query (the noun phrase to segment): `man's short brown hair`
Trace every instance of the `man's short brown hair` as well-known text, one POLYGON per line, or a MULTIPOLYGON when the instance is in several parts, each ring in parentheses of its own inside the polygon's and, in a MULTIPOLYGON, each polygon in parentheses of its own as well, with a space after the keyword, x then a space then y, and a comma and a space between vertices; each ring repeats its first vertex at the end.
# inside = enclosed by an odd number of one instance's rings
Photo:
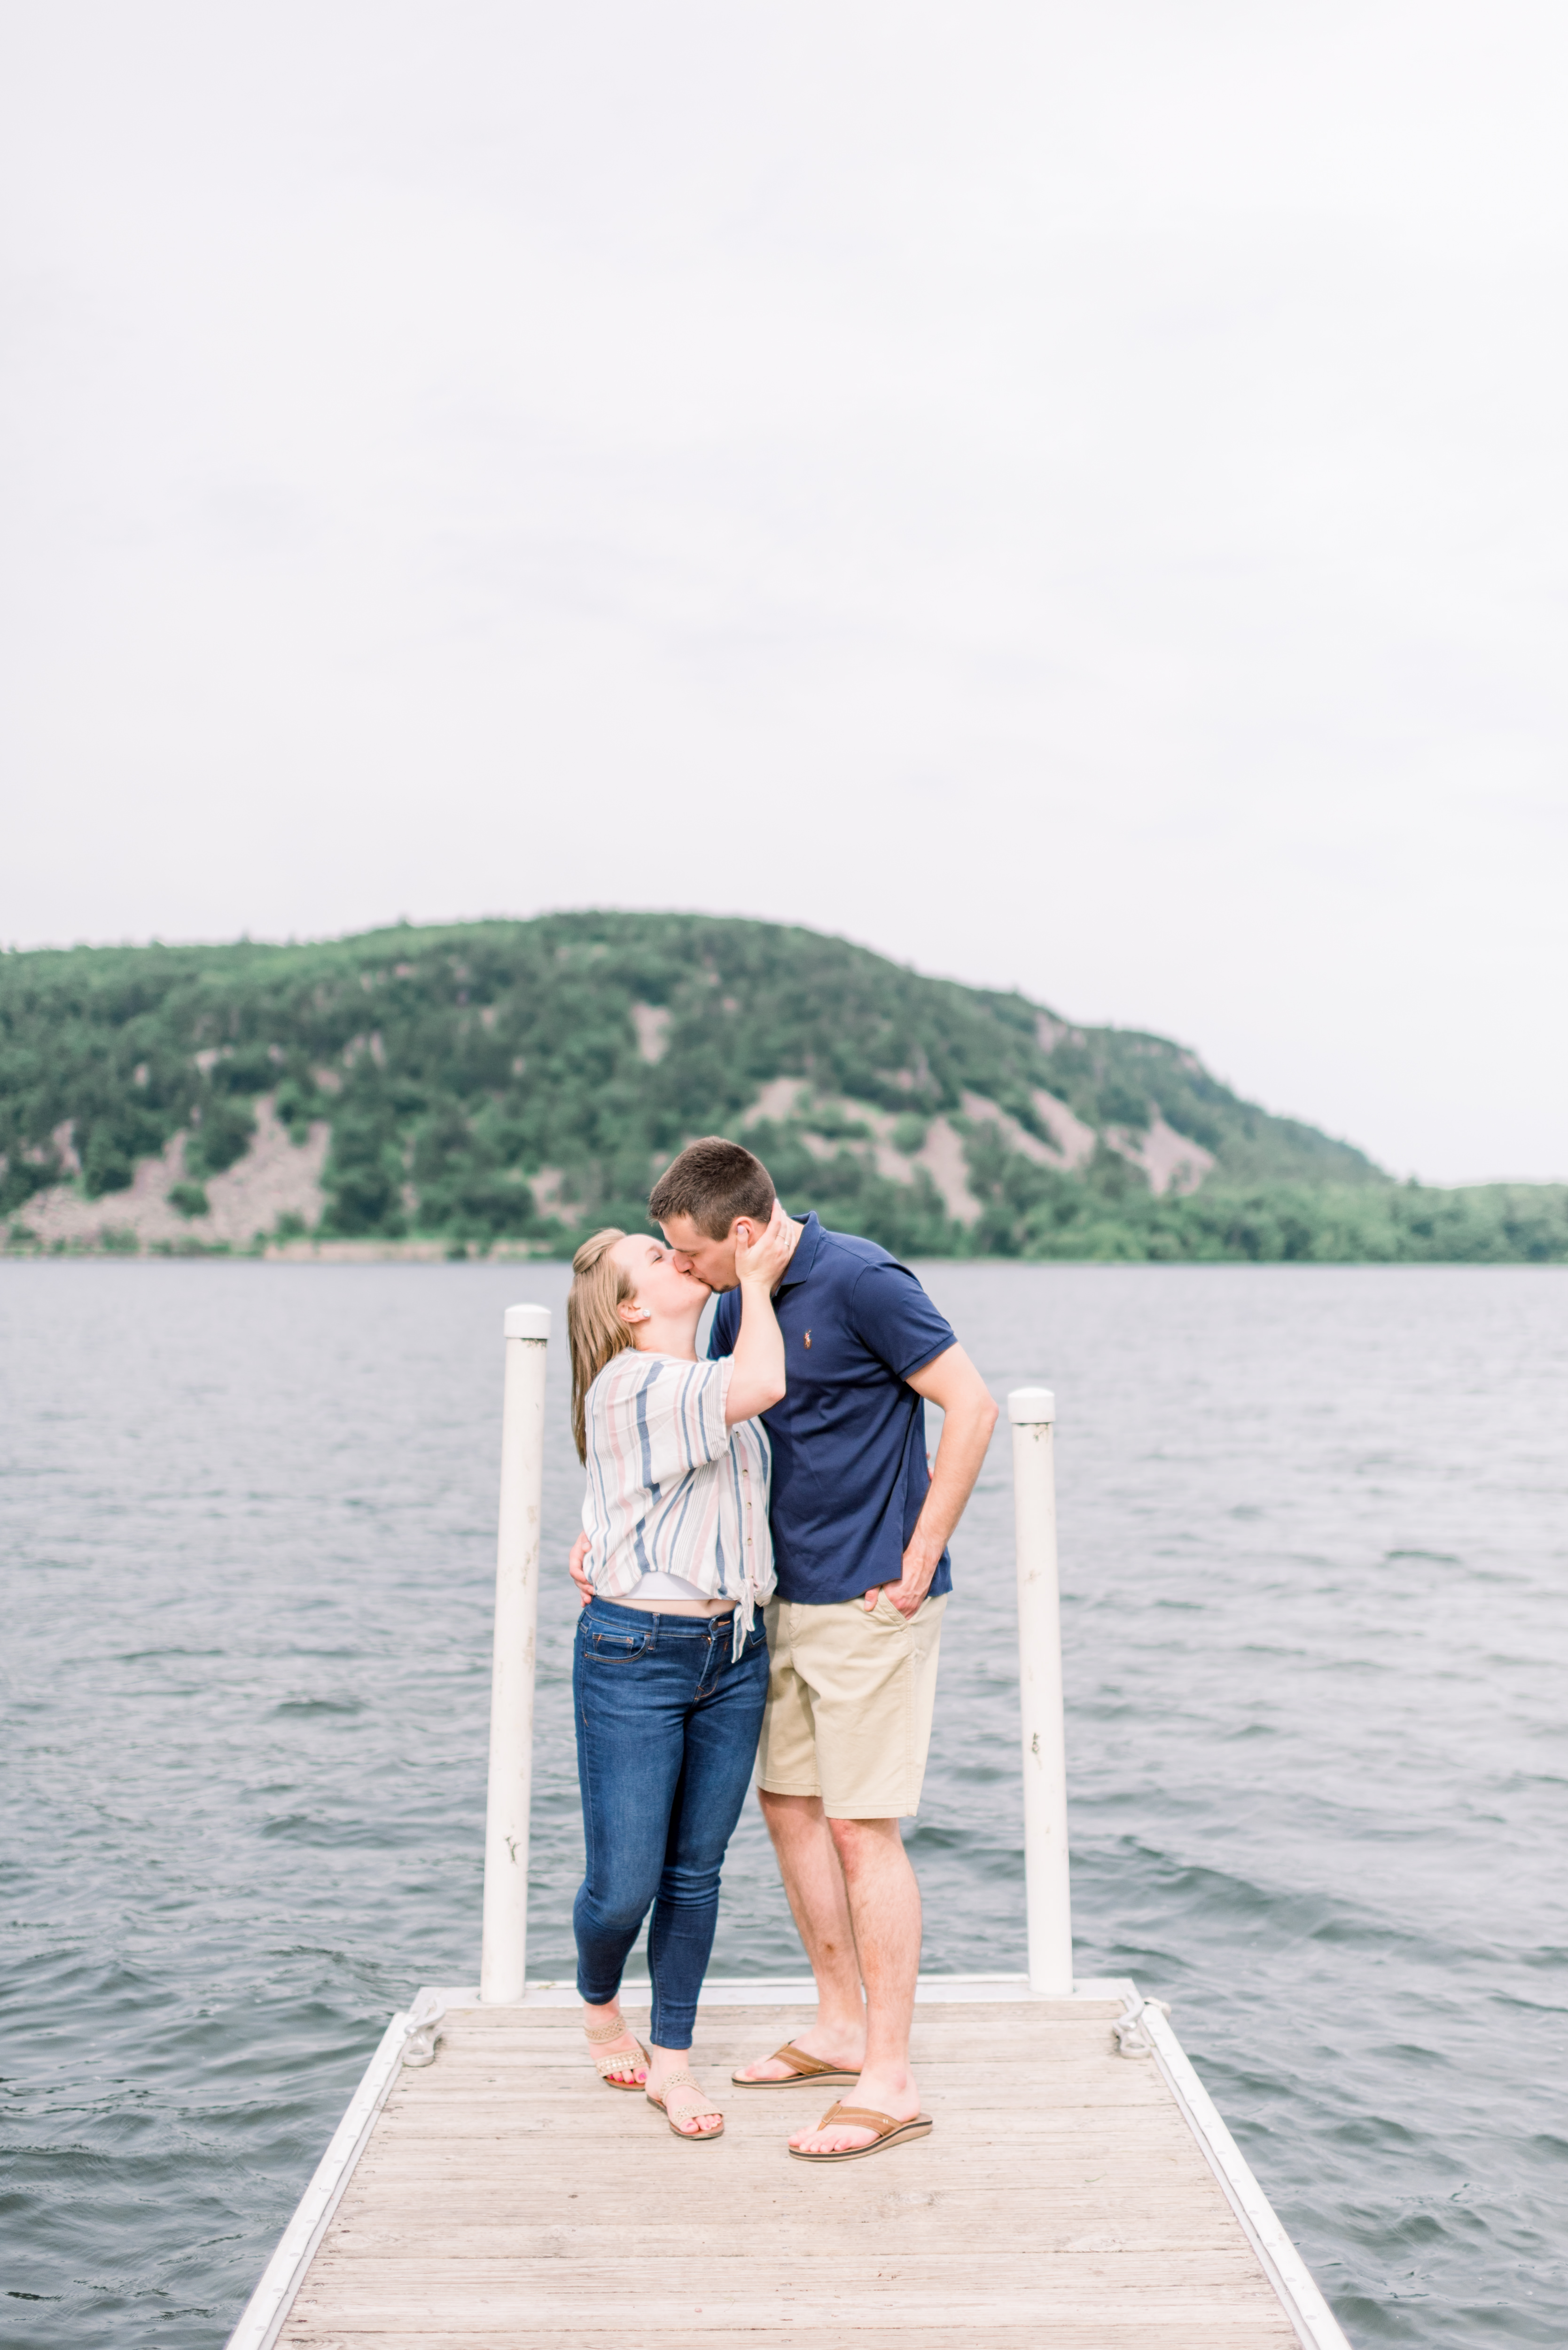
POLYGON ((688 1217, 707 1238, 724 1239, 737 1217, 765 1225, 772 1213, 775 1198, 774 1183, 762 1161, 742 1146, 719 1137, 707 1137, 688 1144, 659 1178, 649 1197, 649 1214, 660 1224, 676 1216, 688 1217))

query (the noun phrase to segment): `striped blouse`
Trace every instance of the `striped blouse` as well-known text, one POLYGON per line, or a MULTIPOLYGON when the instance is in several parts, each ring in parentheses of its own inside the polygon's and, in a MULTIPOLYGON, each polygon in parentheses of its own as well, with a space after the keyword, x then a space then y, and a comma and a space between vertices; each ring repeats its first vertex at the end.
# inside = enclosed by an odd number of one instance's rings
POLYGON ((608 1600, 633 1595, 645 1575, 672 1575, 706 1596, 736 1599, 736 1652, 751 1630, 754 1604, 771 1597, 776 1582, 768 1515, 772 1447, 757 1419, 727 1427, 723 1413, 732 1359, 697 1362, 623 1348, 593 1380, 585 1403, 587 1480, 582 1522, 590 1544, 586 1567, 597 1591, 608 1600))

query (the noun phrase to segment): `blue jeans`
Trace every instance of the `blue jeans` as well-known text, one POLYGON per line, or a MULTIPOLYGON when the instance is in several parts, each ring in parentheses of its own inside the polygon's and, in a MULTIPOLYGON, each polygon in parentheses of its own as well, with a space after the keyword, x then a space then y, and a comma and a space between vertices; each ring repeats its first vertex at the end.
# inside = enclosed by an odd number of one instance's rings
POLYGON ((649 1951, 654 2044, 676 2050, 690 2048, 698 1999, 714 1939, 722 1860, 750 1783, 768 1684, 768 1654, 761 1614, 739 1659, 732 1658, 733 1618, 656 1614, 595 1598, 581 1613, 576 1627, 573 1681, 587 1871, 574 1908, 580 1995, 591 2004, 607 2005, 618 1992, 623 1966, 651 1904, 649 1951))

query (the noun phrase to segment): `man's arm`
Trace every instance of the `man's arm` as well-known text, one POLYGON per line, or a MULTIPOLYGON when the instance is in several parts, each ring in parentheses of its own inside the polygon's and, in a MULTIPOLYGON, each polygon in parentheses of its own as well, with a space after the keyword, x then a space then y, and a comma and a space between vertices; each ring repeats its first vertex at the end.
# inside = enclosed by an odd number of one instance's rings
POLYGON ((925 1399, 938 1404, 945 1415, 929 1492, 903 1557, 901 1581, 867 1591, 863 1603, 869 1613, 883 1587, 898 1611, 911 1617, 923 1601, 949 1541, 961 1518, 981 1470, 999 1410, 964 1348, 955 1344, 908 1378, 907 1383, 925 1399))

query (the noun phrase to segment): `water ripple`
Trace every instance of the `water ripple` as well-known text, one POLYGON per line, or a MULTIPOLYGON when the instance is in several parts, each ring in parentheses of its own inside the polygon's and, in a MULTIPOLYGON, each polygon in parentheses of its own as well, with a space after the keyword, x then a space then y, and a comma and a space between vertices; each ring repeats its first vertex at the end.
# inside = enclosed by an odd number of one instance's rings
MULTIPOLYGON (((1084 1971, 1133 1971, 1175 2002, 1182 2039, 1355 2343, 1450 2350, 1568 2341, 1560 2083, 1568 2054, 1568 1903, 1558 1866, 1568 1762, 1560 1691, 1568 1652, 1568 1276, 1527 1269, 1031 1268, 930 1267, 928 1279, 997 1390, 1029 1380, 1057 1387, 1077 1960, 1084 1971)), ((218 2350, 394 2007, 422 1980, 472 1981, 477 1962, 502 1307, 524 1294, 560 1305, 560 1268, 0 1264, 0 1555, 5 1569, 5 1960, 0 1970, 0 2223, 8 2245, 0 2339, 23 2350, 218 2350)), ((909 1837, 927 1898, 929 1966, 981 1970, 1019 1964, 1023 1939, 1008 1461, 998 1445, 961 1534, 927 1805, 909 1837)), ((569 1716, 571 1591, 547 1575, 541 1627, 532 1965, 566 1972, 580 1846, 569 1716)), ((717 1966, 793 1968, 800 1957, 758 1819, 748 1814, 731 1852, 717 1966)), ((545 1550, 565 1553, 579 1490, 558 1376, 551 1392, 545 1550)))

